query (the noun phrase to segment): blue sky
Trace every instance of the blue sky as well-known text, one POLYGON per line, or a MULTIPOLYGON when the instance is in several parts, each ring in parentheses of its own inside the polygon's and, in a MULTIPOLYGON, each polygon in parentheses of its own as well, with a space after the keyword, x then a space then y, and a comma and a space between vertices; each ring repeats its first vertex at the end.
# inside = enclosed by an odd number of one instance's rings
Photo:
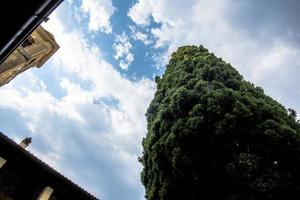
POLYGON ((137 161, 142 152, 141 142, 146 133, 146 120, 144 114, 155 92, 154 76, 162 74, 170 56, 179 46, 188 44, 203 45, 218 56, 229 62, 241 72, 244 78, 264 88, 266 93, 285 105, 300 112, 300 81, 298 77, 300 72, 300 3, 296 0, 279 1, 253 0, 238 2, 230 0, 223 1, 215 0, 138 0, 134 1, 116 0, 65 0, 43 26, 53 34, 60 46, 59 50, 43 67, 28 70, 0 89, 0 130, 18 142, 26 136, 33 137, 33 142, 28 149, 41 159, 101 199, 118 200, 144 200, 144 191, 139 175, 142 167, 137 161))

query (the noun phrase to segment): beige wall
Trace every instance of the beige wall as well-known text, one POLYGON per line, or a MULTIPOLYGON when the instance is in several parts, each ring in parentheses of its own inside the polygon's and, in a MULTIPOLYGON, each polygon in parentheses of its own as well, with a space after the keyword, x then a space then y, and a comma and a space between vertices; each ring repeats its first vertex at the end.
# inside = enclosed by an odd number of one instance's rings
POLYGON ((59 45, 56 42, 52 34, 47 31, 40 26, 23 42, 23 44, 18 47, 0 66, 0 86, 6 84, 14 78, 19 74, 23 72, 32 67, 40 67, 59 49, 59 45))
POLYGON ((48 200, 53 192, 53 189, 50 187, 48 186, 44 188, 42 192, 39 196, 37 200, 48 200))
POLYGON ((4 158, 0 157, 0 167, 1 169, 3 165, 7 162, 4 158))

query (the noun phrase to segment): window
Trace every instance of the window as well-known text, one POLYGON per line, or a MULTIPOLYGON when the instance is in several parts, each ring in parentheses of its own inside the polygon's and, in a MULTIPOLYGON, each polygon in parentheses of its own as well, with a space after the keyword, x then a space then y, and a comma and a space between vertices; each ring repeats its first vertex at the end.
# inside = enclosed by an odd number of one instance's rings
POLYGON ((30 36, 27 38, 26 38, 22 44, 22 47, 27 47, 32 45, 33 43, 34 45, 34 39, 30 36))

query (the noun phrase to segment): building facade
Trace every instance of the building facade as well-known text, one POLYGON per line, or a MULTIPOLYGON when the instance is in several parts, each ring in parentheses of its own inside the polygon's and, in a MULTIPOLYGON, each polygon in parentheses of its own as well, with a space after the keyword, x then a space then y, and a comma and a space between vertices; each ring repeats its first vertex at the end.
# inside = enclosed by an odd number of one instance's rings
POLYGON ((32 32, 30 36, 26 38, 23 42, 0 66, 0 86, 6 84, 18 75, 23 72, 29 69, 29 68, 36 67, 40 68, 59 48, 59 46, 56 42, 52 34, 39 25, 34 32, 32 32))
POLYGON ((1 28, 0 47, 0 64, 20 45, 41 23, 49 21, 48 20, 49 15, 64 1, 62 0, 27 0, 23 1, 17 0, 11 0, 7 1, 1 1, 1 5, 0 8, 2 9, 0 13, 1 28))
POLYGON ((19 145, 0 132, 0 200, 97 200, 97 198, 92 195, 55 170, 26 150, 26 148, 32 140, 29 138, 24 139, 19 145))

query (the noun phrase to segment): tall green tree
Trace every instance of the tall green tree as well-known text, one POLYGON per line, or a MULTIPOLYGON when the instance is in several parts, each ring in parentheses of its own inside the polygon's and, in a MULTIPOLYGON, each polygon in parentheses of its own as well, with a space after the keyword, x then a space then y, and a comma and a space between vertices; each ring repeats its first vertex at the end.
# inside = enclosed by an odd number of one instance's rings
POLYGON ((296 112, 291 109, 287 110, 280 104, 264 93, 262 88, 244 80, 242 76, 229 64, 217 57, 202 46, 185 46, 179 48, 172 56, 162 78, 156 77, 157 89, 156 94, 147 111, 148 131, 147 136, 143 140, 143 154, 140 160, 144 167, 141 176, 142 181, 146 189, 146 198, 150 200, 265 200, 271 199, 286 200, 295 200, 300 199, 300 126, 296 119, 296 112))

